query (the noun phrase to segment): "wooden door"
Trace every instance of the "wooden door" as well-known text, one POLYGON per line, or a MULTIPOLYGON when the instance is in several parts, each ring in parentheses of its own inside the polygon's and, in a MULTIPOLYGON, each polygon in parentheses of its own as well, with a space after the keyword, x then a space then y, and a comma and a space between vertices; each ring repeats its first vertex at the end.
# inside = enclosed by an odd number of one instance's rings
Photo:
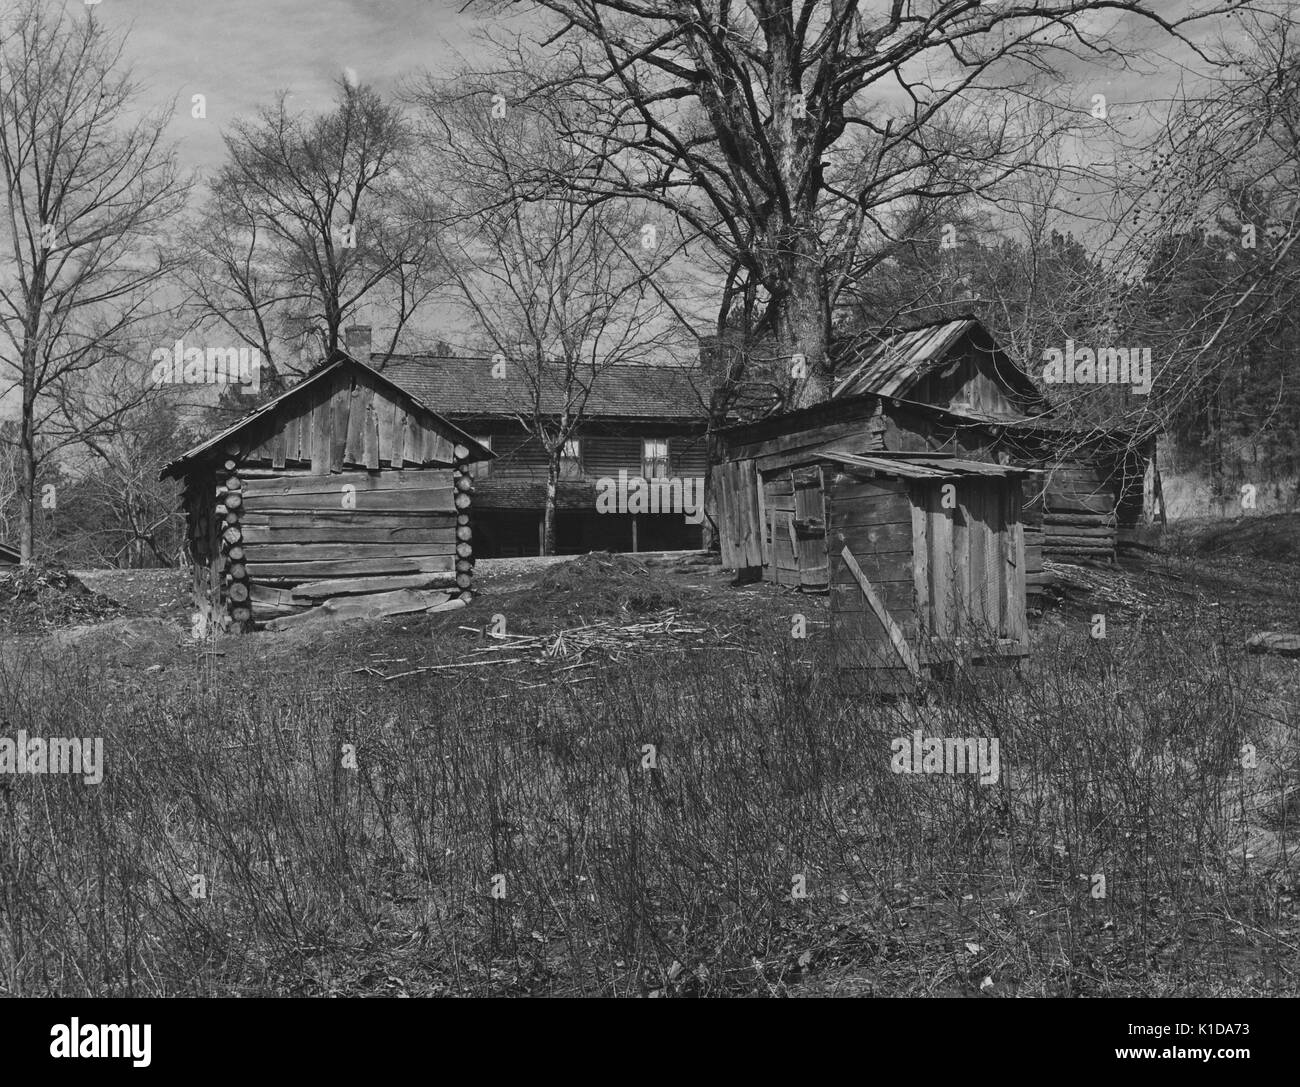
POLYGON ((793 525, 796 544, 800 586, 806 591, 826 591, 829 584, 829 569, 826 540, 826 520, 823 475, 820 466, 794 472, 794 492, 795 506, 793 525))

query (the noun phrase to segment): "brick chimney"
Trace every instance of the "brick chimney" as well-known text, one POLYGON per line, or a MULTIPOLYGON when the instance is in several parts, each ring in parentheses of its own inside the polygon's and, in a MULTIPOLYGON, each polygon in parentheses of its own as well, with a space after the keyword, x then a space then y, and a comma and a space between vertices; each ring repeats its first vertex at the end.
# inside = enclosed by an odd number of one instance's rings
POLYGON ((372 348, 372 329, 370 325, 355 325, 344 328, 344 349, 346 353, 356 360, 369 365, 372 348))

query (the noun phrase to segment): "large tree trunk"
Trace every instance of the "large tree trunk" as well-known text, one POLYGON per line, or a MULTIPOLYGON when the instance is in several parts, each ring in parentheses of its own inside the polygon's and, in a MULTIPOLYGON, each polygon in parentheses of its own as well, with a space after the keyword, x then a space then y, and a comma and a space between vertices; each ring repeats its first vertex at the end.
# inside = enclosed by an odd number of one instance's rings
POLYGON ((19 544, 22 565, 30 564, 34 557, 34 524, 36 463, 32 413, 30 405, 25 401, 21 426, 18 486, 19 521, 19 544))
POLYGON ((24 351, 23 396, 20 435, 18 476, 19 532, 20 561, 24 565, 31 563, 34 557, 34 535, 36 478, 35 423, 35 353, 29 342, 24 351))
POLYGON ((780 352, 785 357, 786 377, 794 379, 794 391, 790 408, 800 408, 828 399, 831 391, 829 364, 829 301, 820 245, 816 237, 808 231, 791 230, 784 233, 777 250, 779 288, 773 302, 775 309, 774 325, 780 352))

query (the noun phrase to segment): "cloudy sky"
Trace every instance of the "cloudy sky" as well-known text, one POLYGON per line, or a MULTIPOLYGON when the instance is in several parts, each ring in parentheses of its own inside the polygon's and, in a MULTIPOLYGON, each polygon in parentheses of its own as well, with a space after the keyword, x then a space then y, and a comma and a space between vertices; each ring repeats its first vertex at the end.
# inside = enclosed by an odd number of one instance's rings
POLYGON ((171 131, 186 164, 201 169, 220 163, 223 153, 219 132, 235 118, 271 101, 278 90, 292 93, 291 104, 309 113, 327 108, 333 93, 331 84, 346 67, 383 92, 393 89, 400 78, 425 70, 442 71, 456 67, 460 58, 476 51, 475 33, 495 26, 461 10, 465 0, 100 0, 96 11, 103 24, 128 31, 126 53, 143 88, 142 101, 156 104, 176 98, 177 112, 171 131), (207 96, 207 120, 191 119, 190 102, 194 93, 207 96))
MULTIPOLYGON (((481 35, 486 32, 526 32, 541 25, 540 16, 519 4, 520 14, 508 18, 473 0, 99 0, 95 10, 104 24, 128 32, 127 53, 145 90, 141 100, 155 104, 176 99, 178 108, 171 132, 186 163, 203 171, 222 160, 221 129, 233 119, 271 101, 277 90, 290 91, 292 104, 308 112, 328 107, 332 80, 347 68, 382 91, 392 90, 401 79, 428 70, 442 75, 456 68, 464 57, 482 57, 481 35), (194 93, 207 96, 207 120, 192 120, 189 105, 194 93)), ((1078 82, 1081 99, 1100 89, 1127 111, 1166 99, 1201 66, 1190 50, 1166 40, 1141 20, 1104 12, 1093 18, 1096 27, 1116 25, 1125 45, 1143 44, 1126 72, 1095 62, 1071 61, 1070 77, 1078 82)), ((1198 24, 1193 39, 1206 46, 1233 28, 1227 17, 1198 24)), ((1182 0, 1168 0, 1160 9, 1171 16, 1183 6, 1182 0)))

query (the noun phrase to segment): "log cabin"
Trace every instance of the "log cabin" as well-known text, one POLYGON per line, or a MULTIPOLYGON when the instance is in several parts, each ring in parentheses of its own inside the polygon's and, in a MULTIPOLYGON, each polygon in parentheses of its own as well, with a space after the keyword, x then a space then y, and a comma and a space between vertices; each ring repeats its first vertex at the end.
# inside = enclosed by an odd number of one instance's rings
MULTIPOLYGON (((693 366, 622 364, 605 367, 594 375, 578 429, 564 450, 556 496, 556 553, 564 555, 599 550, 622 552, 697 549, 703 545, 703 489, 707 466, 707 422, 699 370, 693 366), (697 496, 697 509, 637 509, 636 502, 608 510, 597 498, 621 477, 673 484, 673 495, 697 496)), ((439 409, 441 414, 493 452, 493 459, 473 465, 476 553, 483 558, 541 554, 548 456, 527 424, 538 404, 542 416, 558 416, 565 403, 565 389, 545 381, 539 395, 527 368, 489 357, 420 354, 372 356, 387 378, 439 409)), ((352 344, 368 341, 368 330, 352 329, 352 344)))
POLYGON ((342 351, 290 389, 163 467, 159 476, 182 482, 188 549, 194 565, 194 599, 204 627, 245 631, 264 624, 276 629, 318 615, 381 615, 461 606, 471 598, 474 551, 470 517, 475 465, 491 460, 494 454, 407 390, 342 351))
POLYGON ((717 512, 724 567, 762 572, 764 579, 782 581, 781 554, 796 508, 784 494, 770 494, 771 509, 765 508, 765 490, 774 476, 812 453, 946 453, 973 460, 1042 470, 1027 479, 1022 511, 1027 588, 1034 595, 1046 580, 1041 560, 1113 559, 1121 543, 1150 543, 1161 503, 1153 437, 1140 442, 1120 430, 1088 429, 1064 424, 1032 380, 1000 348, 976 317, 963 317, 889 335, 857 351, 852 344, 838 344, 837 378, 830 399, 809 407, 727 427, 719 432, 724 461, 718 468, 717 512))

